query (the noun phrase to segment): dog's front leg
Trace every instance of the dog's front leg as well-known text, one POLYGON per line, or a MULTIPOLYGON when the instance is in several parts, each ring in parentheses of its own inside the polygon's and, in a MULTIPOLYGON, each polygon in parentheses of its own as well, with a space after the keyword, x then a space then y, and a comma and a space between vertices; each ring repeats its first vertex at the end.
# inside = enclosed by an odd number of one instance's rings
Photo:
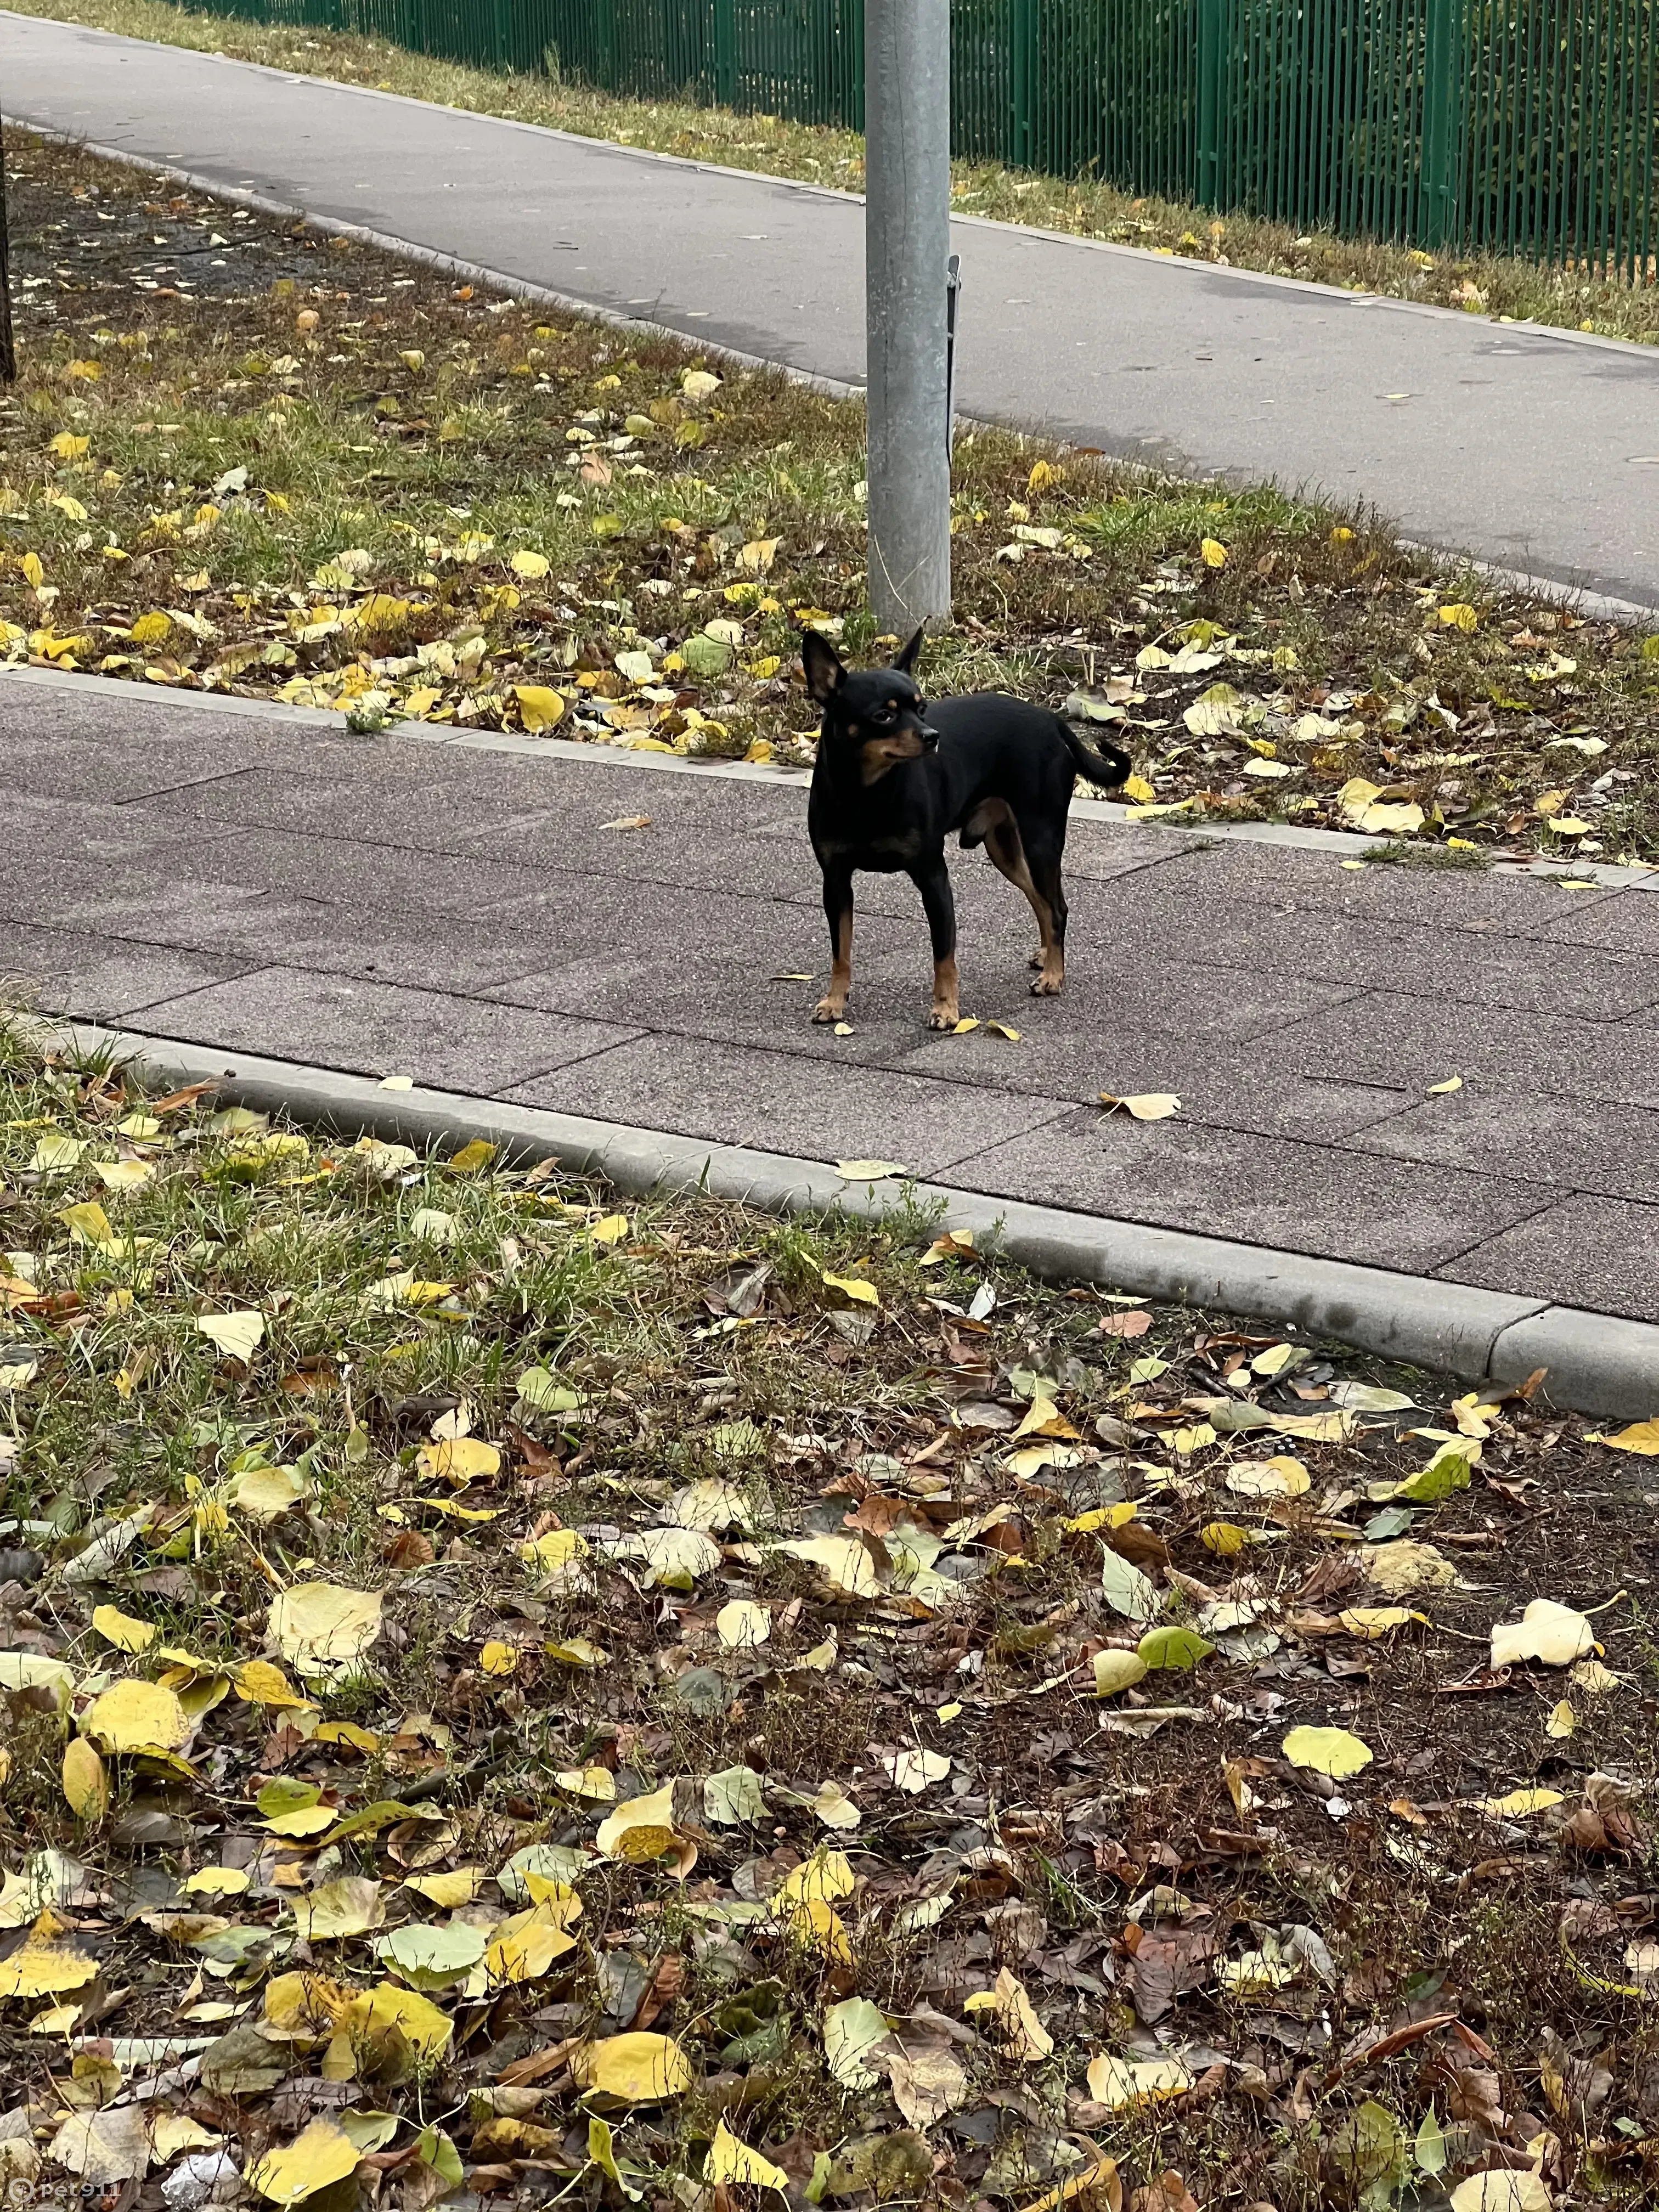
POLYGON ((819 1024, 836 1023, 843 1019, 851 981, 851 955, 854 915, 853 882, 851 870, 825 871, 823 878, 823 901, 832 947, 832 969, 829 990, 815 1008, 813 1020, 819 1024))
POLYGON ((953 896, 947 868, 942 858, 934 870, 913 875, 924 905, 931 936, 933 957, 933 987, 929 1026, 936 1030, 953 1030, 959 1018, 959 988, 956 954, 957 933, 953 896))

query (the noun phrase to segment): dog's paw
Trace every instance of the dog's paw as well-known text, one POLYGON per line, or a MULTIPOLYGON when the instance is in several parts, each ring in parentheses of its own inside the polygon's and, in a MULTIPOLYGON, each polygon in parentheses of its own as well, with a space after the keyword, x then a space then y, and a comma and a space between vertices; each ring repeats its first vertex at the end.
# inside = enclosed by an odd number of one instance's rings
POLYGON ((943 1031, 954 1030, 960 1018, 957 1006, 935 1005, 930 1011, 927 1025, 933 1030, 943 1031))
POLYGON ((827 997, 819 1001, 813 1011, 812 1020, 816 1024, 829 1024, 842 1021, 845 1016, 845 1001, 838 1001, 827 997))
POLYGON ((1057 996, 1062 994, 1064 983, 1063 975, 1056 975, 1044 972, 1038 974, 1030 986, 1030 994, 1034 996, 1057 996))

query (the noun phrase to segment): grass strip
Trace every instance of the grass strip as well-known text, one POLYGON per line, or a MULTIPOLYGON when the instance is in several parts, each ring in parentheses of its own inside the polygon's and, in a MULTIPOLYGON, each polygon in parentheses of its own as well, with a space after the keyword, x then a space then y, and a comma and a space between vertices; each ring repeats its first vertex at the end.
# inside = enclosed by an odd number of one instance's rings
POLYGON ((672 2204, 732 2168, 803 2202, 1030 2204, 1091 2172, 1098 2203, 1339 2208, 1379 2194, 1536 2171, 1566 2203, 1639 2204, 1659 2121, 1653 2014, 1651 1422, 1606 1439, 1547 1407, 1546 1382, 1498 1401, 1344 1349, 1118 1296, 1042 1285, 963 1243, 689 1201, 624 1205, 543 1164, 508 1171, 479 1143, 447 1157, 295 1128, 191 1090, 160 1099, 18 1020, 0 1032, 4 1429, 0 1437, 0 2064, 12 2095, 0 2156, 14 2182, 139 2187, 189 2159, 230 2159, 266 2200, 349 2206, 392 2173, 411 2199, 623 2189, 672 2204))
MULTIPOLYGON (((690 753, 807 763, 815 738, 796 659, 804 624, 839 635, 854 656, 878 650, 864 594, 863 412, 764 372, 737 372, 682 346, 522 307, 421 268, 15 133, 10 148, 22 377, 0 404, 0 657, 159 684, 220 690, 338 710, 359 728, 405 717, 690 753)), ((1659 642, 1511 592, 1407 550, 1372 517, 1250 489, 1146 478, 1094 456, 982 429, 958 439, 953 509, 957 621, 928 650, 923 674, 934 691, 1000 686, 1114 727, 1137 757, 1133 806, 1186 821, 1266 818, 1383 833, 1475 862, 1496 851, 1648 860, 1659 854, 1654 787, 1659 642)))

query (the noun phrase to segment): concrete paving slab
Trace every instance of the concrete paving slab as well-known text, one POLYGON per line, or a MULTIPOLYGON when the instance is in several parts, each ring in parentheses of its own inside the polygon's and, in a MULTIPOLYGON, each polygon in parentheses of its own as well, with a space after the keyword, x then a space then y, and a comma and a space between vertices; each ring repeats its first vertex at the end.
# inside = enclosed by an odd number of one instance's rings
POLYGON ((1583 909, 1575 905, 1548 933, 1556 942, 1604 947, 1652 964, 1659 952, 1659 898, 1644 891, 1632 890, 1589 900, 1583 909))
POLYGON ((134 685, 107 684, 113 698, 95 703, 73 690, 22 683, 0 675, 0 736, 4 736, 3 785, 8 791, 115 804, 197 781, 210 781, 266 762, 275 746, 293 746, 300 734, 289 725, 275 736, 240 718, 221 728, 151 700, 134 685))
POLYGON ((817 872, 801 819, 787 842, 757 839, 745 827, 718 828, 685 822, 659 805, 647 829, 609 830, 603 825, 647 811, 642 806, 617 812, 617 797, 612 794, 610 813, 569 815, 560 810, 536 817, 522 816, 476 838, 456 841, 449 848, 456 854, 484 850, 498 860, 535 871, 547 879, 600 877, 725 894, 740 886, 744 894, 801 904, 818 901, 817 872))
POLYGON ((630 1042, 640 1033, 617 1025, 578 1022, 461 997, 278 968, 264 968, 236 980, 152 1005, 145 1014, 149 1028, 157 1035, 244 1050, 258 1037, 263 1047, 349 1071, 370 1074, 409 1073, 422 1081, 487 1096, 539 1073, 579 1061, 630 1042))
POLYGON ((1520 1181, 1374 1160, 1312 1144, 1259 1139, 1167 1121, 1142 1125, 1122 1115, 1084 1112, 948 1166, 951 1182, 995 1194, 1170 1226, 1201 1225, 1204 1234, 1339 1258, 1363 1249, 1368 1264, 1413 1273, 1456 1271, 1459 1255, 1540 1211, 1546 1199, 1520 1181))
POLYGON ((0 998, 80 1019, 104 1022, 138 1017, 155 1005, 214 983, 232 980, 247 972, 248 963, 161 948, 117 944, 66 933, 0 923, 0 998))
POLYGON ((288 768, 254 767, 126 803, 133 817, 176 825, 178 834, 200 836, 261 830, 305 836, 349 836, 367 844, 440 854, 489 838, 497 825, 510 823, 523 811, 523 794, 467 793, 459 830, 447 786, 435 781, 405 784, 353 766, 345 772, 333 772, 325 758, 296 774, 288 768))
MULTIPOLYGON (((1540 1188, 1566 1188, 1659 1206, 1659 1112, 1614 1103, 1589 1103, 1581 1097, 1467 1085, 1456 1093, 1425 1099, 1349 1137, 1352 1150, 1480 1172, 1497 1158, 1522 1163, 1540 1188)), ((1659 1273, 1659 1250, 1653 1262, 1659 1273)))
POLYGON ((362 913, 481 915, 491 909, 535 900, 544 888, 539 874, 477 855, 458 857, 358 840, 343 823, 334 836, 256 830, 235 832, 213 843, 214 867, 279 896, 313 899, 362 913))
MULTIPOLYGON (((370 887, 384 895, 368 905, 351 902, 351 885, 338 884, 338 899, 289 896, 206 875, 164 874, 145 867, 107 872, 90 884, 84 872, 67 866, 35 887, 32 905, 15 884, 8 893, 4 854, 0 853, 0 912, 26 906, 35 917, 58 926, 94 931, 138 945, 169 945, 235 957, 257 965, 280 965, 449 992, 474 993, 573 957, 574 946, 611 948, 628 940, 629 916, 641 913, 640 890, 601 879, 574 898, 567 884, 556 894, 510 900, 470 913, 386 899, 386 870, 368 869, 370 887)), ((614 965, 613 951, 596 956, 614 965)))
POLYGON ((633 1117, 653 1127, 732 1145, 777 1144, 786 1137, 792 1151, 815 1159, 896 1158, 918 1175, 940 1175, 954 1158, 1004 1145, 1066 1114, 1065 1102, 1009 1098, 887 1070, 682 1039, 666 1054, 658 1041, 641 1041, 572 1068, 511 1086, 506 1095, 524 1103, 620 1120, 633 1117))
MULTIPOLYGON (((1455 990, 1474 1003, 1502 1009, 1615 1021, 1659 1002, 1659 968, 1650 959, 1596 947, 1463 929, 1425 927, 1336 913, 1252 914, 1246 907, 1235 907, 1231 926, 1218 932, 1220 944, 1271 972, 1318 980, 1346 979, 1352 988, 1389 991, 1404 988, 1428 999, 1455 990)), ((1191 927, 1200 916, 1188 915, 1185 927, 1191 927)))
POLYGON ((1455 1074, 1504 1081, 1520 1091, 1566 1094, 1589 1103, 1611 1103, 1659 1108, 1659 1053, 1647 1015, 1606 1023, 1543 1014, 1503 1020, 1488 1009, 1444 994, 1437 999, 1417 998, 1401 991, 1371 991, 1299 1025, 1284 1042, 1287 1061, 1309 1073, 1421 1089, 1455 1074))
POLYGON ((1173 861, 1077 894, 1073 944, 1109 945, 1114 963, 1150 971, 1171 960, 1216 962, 1278 977, 1341 984, 1346 991, 1405 988, 1427 997, 1450 990, 1488 1006, 1614 1020, 1659 1001, 1659 969, 1633 953, 1504 934, 1481 919, 1470 927, 1425 917, 1421 900, 1411 915, 1357 913, 1334 902, 1308 907, 1272 892, 1270 873, 1248 863, 1237 872, 1262 887, 1261 897, 1241 896, 1231 859, 1201 873, 1188 860, 1173 861))
MULTIPOLYGON (((1468 1249, 1438 1271, 1462 1283, 1548 1297, 1564 1305, 1590 1308, 1648 1322, 1659 1322, 1659 1206, 1576 1193, 1468 1249)), ((1659 1376, 1656 1373, 1655 1401, 1659 1405, 1659 1376)))
POLYGON ((125 806, 107 802, 0 789, 0 846, 28 862, 55 859, 89 873, 101 865, 164 860, 185 849, 199 854, 212 838, 190 824, 138 815, 125 806))
POLYGON ((208 940, 216 948, 237 951, 262 964, 274 964, 453 994, 483 995, 488 988, 547 957, 550 935, 535 902, 497 908, 477 918, 434 913, 428 915, 370 912, 270 896, 218 915, 204 927, 199 920, 186 933, 191 942, 208 940))
POLYGON ((621 933, 602 948, 495 984, 482 994, 494 1000, 595 1018, 633 1021, 671 1041, 689 1039, 765 1048, 814 1061, 860 1064, 898 1061, 925 1031, 925 969, 891 945, 874 945, 872 924, 863 931, 863 988, 846 1037, 811 1021, 812 1012, 828 981, 828 962, 822 923, 803 913, 792 931, 771 920, 799 910, 768 907, 751 916, 749 902, 722 902, 730 928, 698 938, 695 958, 665 958, 660 939, 652 945, 621 933))
POLYGON ((1357 869, 1342 867, 1342 854, 1265 844, 1239 848, 1216 839, 1200 850, 1190 851, 1159 872, 1158 888, 1168 897, 1224 882, 1232 896, 1280 912, 1329 912, 1355 918, 1523 939, 1547 938, 1619 895, 1608 890, 1562 893, 1553 878, 1516 874, 1490 868, 1451 868, 1421 864, 1371 861, 1357 869))
POLYGON ((1016 1017, 1021 1041, 1014 1047, 985 1031, 930 1039, 894 1062, 911 1072, 1016 1092, 1066 1097, 1093 1106, 1105 1090, 1120 1096, 1167 1091, 1180 1097, 1182 1121, 1247 1133, 1336 1145, 1376 1123, 1385 1123, 1415 1102, 1415 1094, 1380 1084, 1351 1084, 1320 1078, 1286 1066, 1273 1034, 1243 1044, 1214 1041, 1203 1031, 1132 1030, 1078 1033, 1067 1024, 1065 1000, 1034 1002, 1028 1017, 1016 1017))

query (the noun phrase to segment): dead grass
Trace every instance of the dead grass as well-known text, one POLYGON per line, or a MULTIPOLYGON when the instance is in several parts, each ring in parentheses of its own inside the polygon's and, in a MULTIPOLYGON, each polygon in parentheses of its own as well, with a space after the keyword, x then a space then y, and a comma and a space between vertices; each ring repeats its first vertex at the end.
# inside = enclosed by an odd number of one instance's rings
MULTIPOLYGON (((953 167, 953 207, 960 213, 1036 227, 1513 320, 1532 320, 1650 343, 1659 337, 1659 286, 1616 283, 1582 267, 1549 269, 1513 258, 1439 254, 1297 230, 1238 211, 1220 218, 1191 203, 1133 197, 1098 181, 1026 174, 989 164, 957 161, 953 167)), ((851 132, 678 103, 616 99, 573 82, 495 73, 411 53, 380 40, 306 26, 264 26, 177 9, 160 0, 18 0, 17 10, 351 82, 617 143, 860 192, 863 183, 862 137, 851 132)))
MULTIPOLYGON (((696 752, 808 761, 814 735, 795 660, 804 623, 839 631, 854 654, 875 649, 863 588, 862 414, 767 373, 706 372, 692 349, 558 320, 307 230, 229 210, 71 152, 13 139, 21 380, 0 411, 0 653, 135 680, 227 690, 335 708, 368 726, 412 717, 696 752)), ((1373 520, 1254 492, 1132 477, 1104 461, 984 431, 958 441, 954 498, 957 623, 929 649, 926 679, 937 690, 1002 685, 1116 725, 1138 759, 1135 804, 1198 819, 1267 816, 1432 839, 1442 850, 1651 859, 1659 849, 1654 786, 1659 642, 1507 594, 1407 550, 1373 520)))

